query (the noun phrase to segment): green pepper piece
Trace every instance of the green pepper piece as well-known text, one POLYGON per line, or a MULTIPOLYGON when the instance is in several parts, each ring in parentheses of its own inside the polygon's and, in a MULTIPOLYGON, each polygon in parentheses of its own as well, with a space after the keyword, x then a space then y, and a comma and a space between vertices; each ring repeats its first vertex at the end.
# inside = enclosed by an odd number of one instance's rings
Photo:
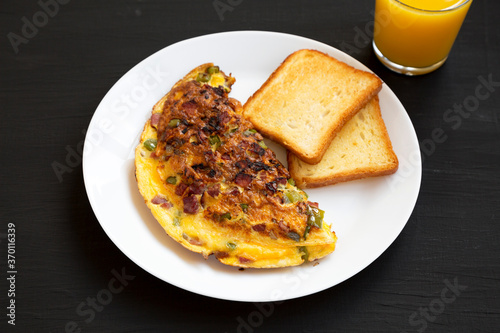
POLYGON ((294 179, 292 178, 290 178, 287 180, 290 185, 295 186, 296 185, 294 179))
POLYGON ((299 247, 299 251, 301 254, 301 259, 305 260, 303 261, 306 262, 307 262, 309 258, 309 253, 307 249, 308 248, 304 246, 300 246, 302 247, 299 247))
POLYGON ((168 177, 166 181, 167 181, 167 183, 174 185, 176 185, 177 181, 177 177, 173 176, 169 176, 171 177, 168 177))
POLYGON ((315 226, 319 228, 322 228, 322 224, 324 216, 324 211, 318 208, 309 206, 307 214, 309 215, 308 221, 308 225, 313 226, 315 226))
POLYGON ((244 213, 245 211, 245 214, 248 210, 249 205, 244 203, 241 203, 240 205, 244 213))
POLYGON ((196 78, 196 81, 200 82, 205 83, 209 81, 210 81, 211 75, 207 73, 199 73, 196 78))
POLYGON ((301 200, 302 198, 302 196, 296 191, 288 191, 286 192, 286 196, 292 204, 293 203, 294 203, 301 200))
POLYGON ((171 119, 168 124, 169 127, 172 128, 176 128, 180 123, 180 119, 171 119))
POLYGON ((231 242, 227 242, 226 245, 230 250, 235 250, 237 246, 236 244, 231 242))
POLYGON ((219 73, 220 69, 219 70, 219 66, 212 66, 207 68, 207 73, 211 74, 218 73, 219 73))
POLYGON ((259 141, 258 143, 260 147, 264 148, 262 149, 266 149, 268 148, 264 141, 259 141))
POLYGON ((220 147, 221 143, 221 141, 218 135, 213 135, 209 137, 209 142, 210 144, 215 150, 220 147))
POLYGON ((287 204, 291 203, 291 202, 288 196, 286 194, 282 197, 283 203, 283 204, 287 204))
POLYGON ((145 148, 149 151, 154 151, 156 149, 157 145, 157 140, 155 139, 146 139, 143 144, 145 148))
POLYGON ((231 216, 229 212, 227 213, 225 213, 220 216, 220 220, 222 221, 222 220, 226 219, 230 220, 231 218, 231 216))

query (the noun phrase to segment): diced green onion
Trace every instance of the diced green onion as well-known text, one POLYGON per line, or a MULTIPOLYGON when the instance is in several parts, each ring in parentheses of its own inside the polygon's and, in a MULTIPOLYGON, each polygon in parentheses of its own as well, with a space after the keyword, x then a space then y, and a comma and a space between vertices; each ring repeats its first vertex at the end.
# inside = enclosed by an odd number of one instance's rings
POLYGON ((294 179, 292 178, 290 178, 287 180, 290 185, 295 186, 296 185, 294 179))
POLYGON ((249 206, 247 205, 249 204, 241 203, 240 205, 243 211, 246 212, 247 212, 249 206))
POLYGON ((157 145, 157 140, 155 139, 146 139, 143 144, 145 148, 149 151, 154 151, 156 149, 157 145))
POLYGON ((250 130, 245 130, 243 133, 244 137, 245 135, 246 137, 256 133, 258 132, 254 129, 248 129, 250 130))
POLYGON ((177 183, 177 178, 175 176, 171 176, 167 178, 167 183, 174 185, 177 183))
POLYGON ((229 249, 234 250, 236 249, 237 245, 231 242, 227 242, 226 245, 229 249))
POLYGON ((180 122, 180 119, 171 119, 168 124, 168 125, 170 128, 174 128, 178 126, 179 126, 180 122))
POLYGON ((231 216, 229 212, 227 213, 225 213, 220 216, 220 219, 221 221, 225 219, 230 220, 231 218, 231 216))
POLYGON ((268 148, 264 141, 259 141, 258 143, 260 147, 264 148, 262 149, 266 149, 268 148))

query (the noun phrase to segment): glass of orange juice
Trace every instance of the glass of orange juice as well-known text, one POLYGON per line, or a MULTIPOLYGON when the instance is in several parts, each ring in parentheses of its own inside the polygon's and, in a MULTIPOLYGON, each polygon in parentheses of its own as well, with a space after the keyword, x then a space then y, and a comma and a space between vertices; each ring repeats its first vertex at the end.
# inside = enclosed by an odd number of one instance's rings
POLYGON ((395 72, 410 75, 426 74, 440 67, 446 60, 469 8, 473 0, 376 0, 373 45, 375 54, 384 65, 395 72))

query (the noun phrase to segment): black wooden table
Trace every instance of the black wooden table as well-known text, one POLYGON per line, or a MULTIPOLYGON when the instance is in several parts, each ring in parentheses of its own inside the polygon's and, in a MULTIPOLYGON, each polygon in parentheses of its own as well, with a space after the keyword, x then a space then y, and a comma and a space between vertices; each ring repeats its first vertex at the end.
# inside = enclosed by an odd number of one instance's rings
POLYGON ((134 1, 4 0, 0 6, 1 45, 0 52, 1 139, 0 284, 1 332, 346 332, 500 332, 500 326, 500 64, 500 2, 492 0, 474 0, 450 57, 444 67, 428 75, 410 78, 393 73, 383 67, 374 56, 370 43, 374 1, 249 1, 237 0, 181 1, 138 0, 134 1), (258 30, 283 32, 311 38, 344 51, 369 67, 389 85, 404 105, 418 135, 423 161, 423 176, 419 198, 407 225, 393 244, 371 265, 345 282, 316 294, 279 303, 260 304, 220 300, 198 295, 173 286, 144 271, 119 250, 103 231, 88 201, 82 176, 81 151, 86 129, 98 104, 115 82, 132 67, 151 54, 178 41, 210 33, 236 30, 258 30))

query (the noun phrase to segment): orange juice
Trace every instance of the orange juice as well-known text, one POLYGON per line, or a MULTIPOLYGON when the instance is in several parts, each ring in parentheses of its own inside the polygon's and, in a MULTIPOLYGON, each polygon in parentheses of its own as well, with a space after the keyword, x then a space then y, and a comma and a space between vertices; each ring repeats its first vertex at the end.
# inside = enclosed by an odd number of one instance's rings
POLYGON ((390 61, 401 66, 423 68, 442 62, 447 58, 472 1, 471 0, 376 0, 374 32, 374 46, 390 61))

